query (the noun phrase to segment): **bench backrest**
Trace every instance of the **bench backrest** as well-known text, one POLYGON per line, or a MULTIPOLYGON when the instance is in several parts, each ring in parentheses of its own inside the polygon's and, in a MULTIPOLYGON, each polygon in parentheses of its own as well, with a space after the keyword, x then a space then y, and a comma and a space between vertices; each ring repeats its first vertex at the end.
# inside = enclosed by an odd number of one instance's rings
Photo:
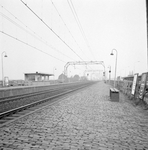
POLYGON ((110 88, 111 92, 117 92, 118 94, 119 90, 115 88, 114 88, 110 88))

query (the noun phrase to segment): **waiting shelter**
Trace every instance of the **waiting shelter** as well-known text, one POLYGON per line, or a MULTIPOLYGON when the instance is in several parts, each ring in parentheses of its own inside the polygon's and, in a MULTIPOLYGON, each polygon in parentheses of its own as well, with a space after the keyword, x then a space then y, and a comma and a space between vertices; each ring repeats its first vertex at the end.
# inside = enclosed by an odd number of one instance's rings
POLYGON ((35 73, 26 73, 24 74, 25 78, 25 81, 49 81, 49 77, 52 76, 53 76, 53 74, 41 73, 37 72, 35 73))

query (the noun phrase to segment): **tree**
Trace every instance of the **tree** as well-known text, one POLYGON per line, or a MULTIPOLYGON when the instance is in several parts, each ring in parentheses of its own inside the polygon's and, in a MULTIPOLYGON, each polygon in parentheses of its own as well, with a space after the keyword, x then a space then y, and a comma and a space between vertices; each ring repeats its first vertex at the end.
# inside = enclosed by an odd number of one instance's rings
POLYGON ((80 79, 79 75, 74 75, 73 80, 74 81, 79 81, 80 79))
POLYGON ((68 81, 68 80, 67 76, 62 73, 63 74, 59 75, 58 79, 60 82, 64 82, 68 81))

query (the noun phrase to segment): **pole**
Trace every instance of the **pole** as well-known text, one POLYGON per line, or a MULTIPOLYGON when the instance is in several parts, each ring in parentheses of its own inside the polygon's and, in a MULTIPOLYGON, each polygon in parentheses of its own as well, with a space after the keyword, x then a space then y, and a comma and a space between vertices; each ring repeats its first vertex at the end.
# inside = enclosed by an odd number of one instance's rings
POLYGON ((113 49, 111 55, 113 55, 113 51, 116 51, 116 57, 115 66, 115 70, 114 83, 114 89, 116 85, 116 80, 115 82, 116 78, 116 74, 117 66, 117 56, 118 54, 116 49, 113 49))
POLYGON ((148 6, 148 1, 146 0, 146 13, 147 25, 147 72, 148 70, 148 11, 147 4, 148 6))
MULTIPOLYGON (((115 79, 113 80, 116 80, 116 76, 117 64, 117 49, 116 52, 116 59, 115 72, 115 79)), ((114 88, 116 85, 116 81, 114 81, 114 88)))
POLYGON ((2 86, 4 86, 4 80, 3 67, 3 52, 1 56, 2 62, 2 86))
POLYGON ((110 66, 108 66, 109 70, 109 85, 110 83, 110 66))
POLYGON ((110 83, 110 71, 109 73, 109 85, 110 83))
POLYGON ((5 54, 4 57, 7 57, 6 52, 4 50, 1 55, 2 65, 2 86, 4 86, 4 75, 3 62, 3 54, 5 54))

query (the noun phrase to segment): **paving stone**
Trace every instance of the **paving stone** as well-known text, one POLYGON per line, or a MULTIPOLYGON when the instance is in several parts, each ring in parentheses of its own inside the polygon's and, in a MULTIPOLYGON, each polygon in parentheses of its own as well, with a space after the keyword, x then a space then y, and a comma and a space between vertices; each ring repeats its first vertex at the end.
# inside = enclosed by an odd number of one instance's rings
POLYGON ((122 95, 120 95, 120 102, 111 102, 109 98, 109 90, 110 86, 101 82, 100 82, 62 101, 37 112, 8 125, 8 126, 0 129, 0 146, 7 149, 14 148, 17 150, 22 149, 49 150, 55 149, 66 150, 73 149, 71 150, 81 149, 79 150, 89 149, 96 150, 100 149, 101 150, 105 149, 114 150, 143 149, 148 149, 148 113, 137 108, 130 104, 128 100, 122 95))

